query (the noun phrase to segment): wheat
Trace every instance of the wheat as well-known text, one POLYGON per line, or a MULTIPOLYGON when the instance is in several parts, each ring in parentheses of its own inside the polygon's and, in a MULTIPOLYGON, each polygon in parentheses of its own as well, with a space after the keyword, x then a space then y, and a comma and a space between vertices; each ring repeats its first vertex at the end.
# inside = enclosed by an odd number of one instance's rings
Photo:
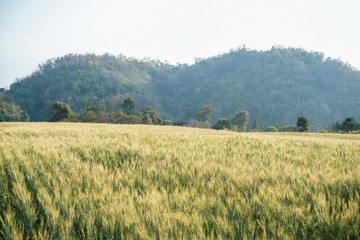
POLYGON ((164 126, 80 124, 68 123, 0 123, 0 130, 0 238, 11 239, 173 239, 267 239, 320 238, 324 239, 359 238, 360 222, 360 135, 350 135, 278 133, 244 133, 164 126))

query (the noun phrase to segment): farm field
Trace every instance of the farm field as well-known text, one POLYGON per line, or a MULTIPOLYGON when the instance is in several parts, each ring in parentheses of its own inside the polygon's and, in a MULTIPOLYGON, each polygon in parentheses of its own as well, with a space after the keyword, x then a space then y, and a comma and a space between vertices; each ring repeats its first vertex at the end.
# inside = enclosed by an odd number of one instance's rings
POLYGON ((360 233, 360 135, 319 134, 307 133, 241 133, 178 127, 135 125, 118 125, 71 123, 0 123, 0 239, 228 239, 359 239, 360 233))

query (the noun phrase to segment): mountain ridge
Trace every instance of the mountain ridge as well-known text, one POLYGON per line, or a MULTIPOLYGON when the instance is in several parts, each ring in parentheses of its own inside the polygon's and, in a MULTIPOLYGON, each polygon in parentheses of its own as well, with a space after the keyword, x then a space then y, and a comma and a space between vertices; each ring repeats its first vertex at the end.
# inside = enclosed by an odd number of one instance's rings
POLYGON ((184 64, 172 65, 156 60, 143 61, 121 55, 116 57, 109 54, 100 55, 90 54, 71 54, 50 60, 43 64, 32 74, 12 84, 7 92, 30 116, 32 121, 40 121, 47 120, 46 108, 54 101, 61 101, 69 104, 74 111, 81 113, 90 105, 104 105, 107 111, 115 111, 121 109, 121 102, 128 97, 134 98, 140 108, 150 105, 159 110, 162 118, 177 121, 187 121, 192 118, 196 118, 196 113, 202 105, 210 104, 217 109, 212 117, 212 122, 221 117, 229 117, 242 110, 248 111, 250 115, 250 123, 256 119, 262 128, 272 125, 294 124, 298 116, 307 116, 311 125, 324 126, 349 116, 360 117, 359 103, 360 95, 360 72, 348 64, 329 58, 325 58, 323 53, 306 51, 298 48, 290 48, 274 47, 270 50, 263 51, 251 50, 244 47, 206 59, 199 59, 192 65, 184 64))

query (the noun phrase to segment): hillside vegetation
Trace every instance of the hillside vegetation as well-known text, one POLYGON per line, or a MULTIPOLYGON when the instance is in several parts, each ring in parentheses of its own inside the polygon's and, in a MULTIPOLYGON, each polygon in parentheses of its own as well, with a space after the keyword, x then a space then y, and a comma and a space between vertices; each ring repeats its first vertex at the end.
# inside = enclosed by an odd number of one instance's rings
POLYGON ((197 239, 357 239, 360 235, 360 135, 243 133, 164 126, 51 123, 0 123, 0 238, 13 239, 197 239))
POLYGON ((83 113, 88 106, 104 105, 107 112, 115 112, 121 108, 121 103, 128 97, 134 98, 140 110, 149 106, 160 111, 162 120, 187 121, 192 118, 196 118, 196 112, 204 105, 209 104, 216 108, 211 123, 215 123, 218 118, 229 118, 240 111, 249 111, 251 123, 256 120, 262 129, 270 125, 294 125, 298 116, 307 116, 311 125, 326 126, 350 116, 360 118, 360 110, 358 100, 360 96, 360 72, 339 60, 325 59, 322 53, 310 52, 300 49, 275 47, 267 51, 258 51, 242 48, 207 59, 198 59, 195 64, 174 66, 156 61, 141 61, 120 56, 103 55, 97 56, 92 54, 82 55, 68 55, 50 60, 42 65, 32 74, 12 84, 6 93, 14 98, 19 105, 29 113, 32 121, 41 121, 50 119, 47 107, 55 101, 67 103, 76 113, 83 113))

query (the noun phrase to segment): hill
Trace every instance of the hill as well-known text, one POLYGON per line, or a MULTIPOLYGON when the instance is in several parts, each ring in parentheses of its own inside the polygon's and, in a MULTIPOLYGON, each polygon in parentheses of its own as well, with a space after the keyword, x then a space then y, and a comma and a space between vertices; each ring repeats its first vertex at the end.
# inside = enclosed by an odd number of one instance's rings
POLYGON ((259 51, 242 48, 207 59, 201 59, 192 65, 179 65, 175 66, 156 61, 142 61, 121 56, 102 55, 98 56, 92 54, 82 55, 69 55, 48 61, 32 74, 12 84, 7 92, 30 116, 32 121, 47 120, 46 107, 56 100, 68 103, 75 112, 82 113, 88 106, 102 104, 109 111, 120 109, 120 103, 127 97, 133 97, 141 108, 150 105, 160 111, 162 118, 177 121, 186 121, 197 116, 195 114, 203 104, 210 104, 216 108, 212 122, 221 117, 229 117, 242 109, 250 113, 250 122, 256 119, 262 128, 271 125, 295 124, 298 116, 306 116, 312 125, 324 126, 343 119, 348 116, 360 117, 360 108, 358 102, 360 95, 360 72, 340 61, 324 57, 322 53, 306 51, 302 49, 275 47, 267 51, 259 51))
POLYGON ((240 134, 234 132, 163 126, 56 123, 0 123, 0 226, 0 239, 314 239, 357 239, 360 235, 360 135, 323 134, 286 134, 252 133, 240 134))

